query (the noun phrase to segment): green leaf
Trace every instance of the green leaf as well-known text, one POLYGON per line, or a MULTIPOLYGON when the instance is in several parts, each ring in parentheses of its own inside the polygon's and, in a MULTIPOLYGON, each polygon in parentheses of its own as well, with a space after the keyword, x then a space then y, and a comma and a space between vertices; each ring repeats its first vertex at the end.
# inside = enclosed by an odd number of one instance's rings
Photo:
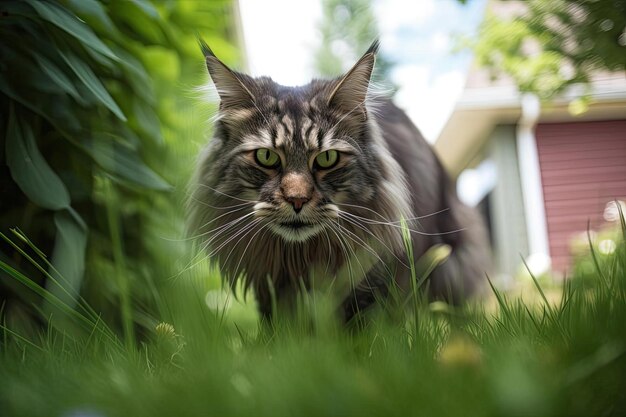
POLYGON ((161 126, 160 121, 157 115, 154 111, 153 108, 138 99, 133 99, 133 115, 141 132, 151 140, 158 144, 163 144, 163 139, 161 133, 161 126))
POLYGON ((157 20, 160 18, 158 11, 149 1, 143 0, 134 0, 129 3, 131 3, 137 8, 142 10, 144 14, 148 16, 149 18, 157 20))
POLYGON ((119 35, 117 29, 112 21, 109 17, 106 10, 100 2, 96 0, 68 0, 68 7, 78 15, 85 20, 88 25, 97 31, 99 30, 110 35, 119 35))
POLYGON ((136 39, 145 44, 162 44, 167 43, 161 28, 162 19, 157 11, 149 2, 143 1, 114 1, 109 4, 109 13, 118 24, 126 24, 126 32, 136 39))
POLYGON ((126 117, 125 116, 117 104, 110 95, 102 83, 87 64, 70 52, 65 52, 59 51, 60 54, 66 62, 72 69, 77 76, 90 91, 108 108, 121 120, 126 121, 126 117))
POLYGON ((139 148, 141 143, 141 139, 130 129, 125 125, 120 127, 120 134, 104 131, 95 131, 91 132, 91 137, 96 141, 109 141, 116 142, 123 146, 135 151, 139 148))
POLYGON ((55 243, 52 258, 52 267, 49 273, 56 279, 47 282, 46 286, 49 292, 71 307, 75 307, 79 296, 79 292, 85 269, 85 256, 87 241, 87 227, 79 215, 71 209, 56 212, 54 216, 54 223, 56 227, 55 243))
POLYGON ((91 29, 76 17, 63 8, 48 2, 28 0, 28 2, 42 18, 55 25, 73 36, 86 46, 115 61, 119 61, 118 57, 95 35, 91 29))
POLYGON ((27 197, 34 203, 41 207, 56 210, 69 207, 70 197, 65 185, 51 168, 41 154, 37 146, 34 135, 28 123, 22 123, 16 117, 12 104, 10 110, 6 142, 6 162, 12 177, 27 197))
POLYGON ((13 100, 19 103, 47 121, 58 131, 71 142, 75 142, 69 132, 77 132, 81 127, 81 119, 76 117, 76 113, 74 108, 62 101, 65 97, 60 98, 57 96, 38 94, 38 92, 26 90, 22 88, 18 88, 5 79, 0 72, 0 91, 13 100))
POLYGON ((151 169, 145 165, 135 151, 119 143, 111 141, 105 140, 101 138, 86 140, 85 149, 102 168, 109 173, 128 182, 133 183, 147 189, 162 190, 167 190, 172 189, 170 185, 151 169))
POLYGON ((133 89, 133 92, 151 105, 154 105, 156 101, 154 94, 154 88, 152 79, 146 71, 143 65, 134 55, 119 47, 115 49, 115 53, 121 58, 120 67, 124 70, 126 75, 130 80, 130 84, 133 89))
POLYGON ((67 76, 66 74, 53 63, 42 55, 37 53, 33 53, 33 55, 37 61, 40 67, 46 75, 48 75, 53 82, 60 87, 67 93, 71 95, 72 97, 76 98, 80 97, 71 80, 67 76))

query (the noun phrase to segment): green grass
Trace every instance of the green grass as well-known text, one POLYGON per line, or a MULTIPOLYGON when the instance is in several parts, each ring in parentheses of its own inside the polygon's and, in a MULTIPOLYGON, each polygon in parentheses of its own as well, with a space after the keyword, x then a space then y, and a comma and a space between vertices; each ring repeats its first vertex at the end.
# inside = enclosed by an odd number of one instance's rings
MULTIPOLYGON (((149 317, 151 331, 137 333, 137 345, 123 338, 132 333, 131 328, 112 329, 84 301, 71 310, 16 271, 0 264, 7 275, 31 287, 55 307, 45 330, 21 329, 4 322, 0 330, 0 416, 313 416, 389 415, 449 416, 613 416, 626 415, 626 250, 621 242, 613 255, 592 254, 595 273, 572 277, 555 303, 533 277, 535 295, 531 303, 494 289, 495 308, 472 304, 457 309, 441 303, 418 302, 401 311, 392 308, 372 311, 362 329, 346 328, 333 321, 322 296, 316 293, 300 301, 296 317, 281 316, 273 325, 259 325, 251 308, 233 300, 221 300, 221 308, 207 308, 207 275, 216 274, 197 267, 172 280, 168 292, 160 294, 158 317, 149 317)), ((122 305, 122 314, 129 314, 127 305, 122 305)), ((43 258, 33 253, 33 262, 43 258)))

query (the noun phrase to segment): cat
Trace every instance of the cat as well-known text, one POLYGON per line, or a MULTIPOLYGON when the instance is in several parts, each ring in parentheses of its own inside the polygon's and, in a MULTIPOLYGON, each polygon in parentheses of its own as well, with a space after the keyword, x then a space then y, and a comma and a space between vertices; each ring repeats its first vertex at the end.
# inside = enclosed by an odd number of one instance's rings
POLYGON ((405 218, 415 261, 431 248, 443 245, 450 250, 449 257, 433 270, 426 285, 429 297, 457 303, 482 290, 489 258, 485 227, 477 213, 458 200, 455 188, 430 146, 404 112, 387 99, 367 94, 379 44, 375 42, 345 75, 331 80, 314 79, 305 86, 285 87, 266 77, 255 78, 232 70, 219 60, 207 44, 200 40, 207 67, 220 99, 213 137, 200 156, 190 192, 189 209, 190 229, 210 258, 218 263, 222 276, 234 287, 241 279, 245 289, 254 288, 261 317, 271 318, 275 306, 293 304, 299 293, 326 282, 337 296, 339 312, 347 322, 386 295, 393 286, 404 294, 411 288, 409 262, 401 221, 405 218))

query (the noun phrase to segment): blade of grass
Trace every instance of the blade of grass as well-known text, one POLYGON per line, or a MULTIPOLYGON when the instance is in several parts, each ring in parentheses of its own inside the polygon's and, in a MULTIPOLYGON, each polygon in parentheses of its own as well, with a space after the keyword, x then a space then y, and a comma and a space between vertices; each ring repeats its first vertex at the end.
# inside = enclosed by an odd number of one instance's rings
POLYGON ((624 211, 622 205, 618 200, 615 200, 616 205, 618 210, 620 221, 623 237, 624 242, 626 242, 626 220, 624 211))
POLYGON ((104 190, 106 197, 106 210, 116 275, 120 297, 120 305, 125 346, 131 351, 135 351, 135 341, 132 312, 130 286, 121 236, 121 227, 119 217, 117 196, 109 179, 104 179, 104 190))
POLYGON ((543 327, 539 325, 539 324, 535 319, 531 312, 526 305, 524 307, 527 314, 530 319, 537 330, 540 334, 543 334, 543 327))
POLYGON ((413 303, 412 309, 414 322, 413 325, 414 337, 416 337, 418 333, 418 322, 419 318, 418 305, 418 297, 417 292, 418 290, 417 275, 412 242, 410 231, 406 220, 403 216, 400 223, 403 241, 410 269, 410 274, 411 296, 413 303))
POLYGON ((590 251, 595 268, 604 283, 608 285, 610 284, 607 279, 599 264, 597 256, 594 249, 593 244, 591 237, 590 230, 590 223, 588 220, 587 227, 587 235, 590 251))
POLYGON ((544 303, 544 307, 547 312, 545 314, 550 321, 558 328, 564 339, 567 339, 567 334, 566 330, 560 320, 555 310, 548 300, 538 280, 533 273, 526 262, 523 256, 521 256, 522 261, 530 276, 542 299, 544 303))
POLYGON ((551 310, 551 307, 549 302, 546 296, 537 279, 534 274, 531 270, 523 256, 520 254, 521 259, 524 266, 528 272, 532 280, 534 285, 538 291, 542 299, 549 310, 551 310))
POLYGON ((506 303, 501 293, 496 289, 488 275, 486 275, 486 278, 491 289, 495 296, 500 308, 505 316, 508 320, 512 321, 512 315, 508 305, 506 303))
MULTIPOLYGON (((6 335, 7 333, 17 339, 38 350, 42 352, 45 352, 45 350, 31 341, 17 333, 6 327, 4 323, 0 325, 0 329, 2 329, 5 334, 6 335)), ((5 347, 6 345, 6 336, 5 337, 5 347)))
MULTIPOLYGON (((47 279, 49 279, 61 288, 69 297, 73 297, 76 295, 71 294, 50 273, 7 236, 0 232, 0 237, 11 246, 41 272, 42 272, 47 279)), ((18 229, 11 229, 14 235, 31 247, 44 262, 48 266, 63 280, 63 277, 48 260, 46 256, 18 229)), ((84 298, 79 295, 77 297, 79 301, 78 306, 92 319, 98 318, 98 315, 92 307, 88 304, 84 298)), ((114 332, 106 326, 113 336, 114 332)))
MULTIPOLYGON (((0 259, 0 269, 5 271, 10 276, 43 298, 47 299, 56 307, 69 316, 75 319, 80 323, 89 327, 93 326, 94 322, 87 317, 81 314, 69 306, 20 272, 4 262, 0 259)), ((117 344, 118 339, 104 331, 100 328, 102 333, 111 341, 117 344)))

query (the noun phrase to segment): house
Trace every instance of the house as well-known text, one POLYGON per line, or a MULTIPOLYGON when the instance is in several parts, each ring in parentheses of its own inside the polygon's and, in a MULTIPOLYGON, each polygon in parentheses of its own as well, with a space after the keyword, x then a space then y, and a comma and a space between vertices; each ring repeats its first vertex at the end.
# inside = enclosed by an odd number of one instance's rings
POLYGON ((596 74, 591 83, 591 102, 586 112, 574 114, 570 104, 581 92, 572 89, 548 104, 542 104, 535 96, 521 94, 509 79, 491 80, 485 71, 474 69, 469 74, 465 89, 453 112, 436 141, 435 147, 444 165, 453 177, 460 177, 458 183, 463 195, 464 174, 473 172, 474 188, 483 189, 481 205, 489 224, 497 272, 508 278, 520 270, 521 254, 538 273, 550 267, 556 275, 566 274, 571 265, 570 245, 573 238, 587 231, 603 227, 616 200, 626 201, 626 74, 596 74))

